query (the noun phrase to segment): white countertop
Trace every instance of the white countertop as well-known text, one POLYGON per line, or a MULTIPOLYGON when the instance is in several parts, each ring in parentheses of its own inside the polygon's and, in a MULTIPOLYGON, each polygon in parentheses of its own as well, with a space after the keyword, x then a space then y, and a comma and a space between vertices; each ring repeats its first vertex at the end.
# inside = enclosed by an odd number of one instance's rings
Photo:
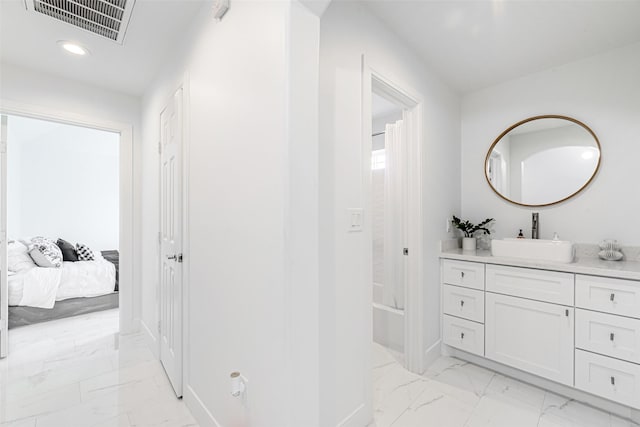
POLYGON ((441 251, 440 258, 511 266, 531 268, 599 276, 611 277, 625 279, 640 280, 640 262, 636 261, 605 261, 598 258, 577 258, 573 263, 557 263, 542 261, 529 261, 515 258, 499 257, 492 256, 490 250, 463 251, 462 249, 449 249, 441 251))

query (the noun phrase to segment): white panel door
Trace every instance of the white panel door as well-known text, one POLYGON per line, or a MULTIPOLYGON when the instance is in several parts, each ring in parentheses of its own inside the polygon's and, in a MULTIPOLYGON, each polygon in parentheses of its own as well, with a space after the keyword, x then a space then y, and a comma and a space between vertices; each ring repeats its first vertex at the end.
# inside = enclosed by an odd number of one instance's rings
POLYGON ((182 144, 183 140, 182 89, 178 89, 160 115, 161 129, 160 149, 161 153, 161 175, 160 254, 160 302, 159 313, 160 359, 177 396, 182 396, 182 200, 182 144))
POLYGON ((8 276, 7 269, 8 265, 7 254, 7 162, 6 158, 7 152, 7 137, 8 117, 3 114, 0 118, 1 123, 0 140, 0 358, 7 356, 8 352, 8 276))
POLYGON ((574 308, 486 292, 485 299, 486 303, 485 338, 485 353, 487 358, 573 387, 574 337, 574 308))

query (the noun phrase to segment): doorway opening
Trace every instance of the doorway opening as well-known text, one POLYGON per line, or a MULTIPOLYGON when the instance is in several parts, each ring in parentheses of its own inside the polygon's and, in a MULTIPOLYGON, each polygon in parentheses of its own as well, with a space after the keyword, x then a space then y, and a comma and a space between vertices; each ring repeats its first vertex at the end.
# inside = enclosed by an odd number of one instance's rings
POLYGON ((394 360, 411 372, 422 373, 425 361, 423 313, 424 295, 422 284, 423 253, 422 136, 423 102, 408 86, 389 79, 371 68, 363 57, 363 190, 365 211, 371 213, 365 216, 365 281, 367 294, 365 298, 370 321, 364 344, 371 352, 368 357, 372 364, 365 376, 369 402, 373 397, 373 373, 376 367, 394 360))
POLYGON ((79 352, 79 343, 108 342, 117 347, 119 331, 130 331, 129 313, 130 301, 123 301, 123 294, 131 297, 131 292, 119 292, 123 288, 130 288, 130 261, 121 258, 122 248, 128 255, 130 246, 129 237, 122 238, 121 230, 130 226, 128 195, 130 183, 127 167, 131 138, 130 132, 92 126, 89 122, 81 124, 38 114, 17 111, 2 115, 2 160, 0 164, 2 237, 0 247, 2 253, 0 285, 0 350, 2 358, 11 353, 13 365, 24 355, 31 360, 38 354, 44 358, 54 353, 71 360, 75 352, 79 352), (56 345, 43 352, 43 337, 56 341, 56 345), (33 346, 40 346, 38 352, 33 352, 33 346), (124 304, 125 314, 119 309, 124 304))
POLYGON ((372 95, 371 209, 372 222, 373 328, 373 338, 374 342, 385 347, 404 365, 405 321, 405 271, 406 267, 404 251, 407 247, 406 238, 406 210, 407 160, 406 155, 407 145, 402 106, 374 91, 372 95))

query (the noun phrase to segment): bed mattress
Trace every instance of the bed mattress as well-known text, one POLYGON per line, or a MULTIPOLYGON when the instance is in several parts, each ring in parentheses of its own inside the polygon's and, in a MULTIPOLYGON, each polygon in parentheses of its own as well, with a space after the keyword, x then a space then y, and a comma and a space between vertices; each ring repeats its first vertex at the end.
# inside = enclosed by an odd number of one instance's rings
POLYGON ((113 263, 100 257, 93 261, 64 262, 62 268, 45 268, 37 267, 11 275, 8 281, 9 306, 25 305, 44 308, 51 308, 54 302, 79 297, 94 297, 113 293, 116 281, 116 269, 113 263))

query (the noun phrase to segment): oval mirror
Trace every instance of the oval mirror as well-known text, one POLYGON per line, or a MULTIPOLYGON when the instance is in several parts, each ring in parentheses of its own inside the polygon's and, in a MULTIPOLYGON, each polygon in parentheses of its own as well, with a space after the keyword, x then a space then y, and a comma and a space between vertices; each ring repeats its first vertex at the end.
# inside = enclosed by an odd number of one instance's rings
POLYGON ((594 132, 584 124, 570 117, 554 115, 532 117, 518 122, 501 133, 491 146, 485 159, 485 175, 490 186, 499 196, 508 201, 523 206, 546 206, 562 202, 576 195, 588 185, 597 173, 601 159, 600 144, 594 132))

